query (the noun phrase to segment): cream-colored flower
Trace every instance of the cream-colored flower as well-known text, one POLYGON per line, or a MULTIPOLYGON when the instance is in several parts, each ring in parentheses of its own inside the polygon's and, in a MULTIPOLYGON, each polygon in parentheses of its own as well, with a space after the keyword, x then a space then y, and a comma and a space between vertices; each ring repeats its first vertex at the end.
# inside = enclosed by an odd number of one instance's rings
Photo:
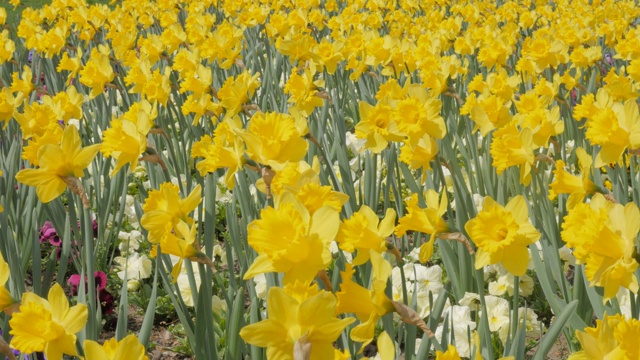
POLYGON ((124 280, 126 268, 127 280, 142 280, 150 277, 152 272, 152 264, 150 259, 145 254, 141 255, 137 253, 134 253, 126 258, 122 257, 117 257, 114 259, 119 266, 120 270, 117 274, 120 279, 124 280))
POLYGON ((509 305, 508 301, 502 298, 494 296, 489 295, 485 297, 485 300, 490 331, 494 332, 500 330, 504 326, 508 326, 510 321, 509 312, 509 305))

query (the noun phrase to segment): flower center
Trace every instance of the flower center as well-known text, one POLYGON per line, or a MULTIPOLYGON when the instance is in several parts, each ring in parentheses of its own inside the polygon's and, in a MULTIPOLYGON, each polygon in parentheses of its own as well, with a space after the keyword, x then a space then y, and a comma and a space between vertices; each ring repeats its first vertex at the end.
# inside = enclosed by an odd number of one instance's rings
POLYGON ((497 236, 500 241, 505 240, 508 234, 508 229, 505 227, 501 228, 497 231, 497 236))

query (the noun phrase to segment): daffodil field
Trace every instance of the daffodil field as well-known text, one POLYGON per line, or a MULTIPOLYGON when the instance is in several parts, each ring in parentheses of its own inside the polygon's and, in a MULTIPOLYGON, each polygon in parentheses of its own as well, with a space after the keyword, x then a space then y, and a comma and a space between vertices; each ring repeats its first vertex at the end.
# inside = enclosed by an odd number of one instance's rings
POLYGON ((345 0, 121 0, 89 5, 83 0, 53 0, 36 9, 9 0, 18 20, 10 21, 4 6, 0 8, 0 355, 9 359, 295 359, 640 359, 639 261, 640 201, 640 7, 635 1, 345 0), (175 341, 171 347, 157 340, 169 332, 175 341))

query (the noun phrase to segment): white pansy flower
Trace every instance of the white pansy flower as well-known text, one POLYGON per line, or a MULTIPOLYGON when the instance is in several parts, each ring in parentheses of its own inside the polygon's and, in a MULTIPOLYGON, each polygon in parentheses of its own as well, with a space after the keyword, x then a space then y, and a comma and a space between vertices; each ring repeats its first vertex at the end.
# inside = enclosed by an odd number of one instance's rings
POLYGON ((509 314, 509 305, 508 301, 502 298, 494 296, 489 295, 485 297, 485 300, 490 331, 494 332, 499 330, 504 326, 508 326, 510 321, 509 314))
POLYGON ((135 198, 131 195, 126 195, 126 199, 124 213, 126 217, 128 222, 134 227, 136 228, 140 228, 137 215, 135 211, 135 207, 134 206, 135 202, 135 198))
MULTIPOLYGON (((181 296, 186 306, 194 307, 194 302, 193 298, 194 294, 190 285, 188 273, 186 267, 186 261, 184 261, 176 282, 179 288, 181 296)), ((195 282, 196 292, 199 288, 201 283, 201 279, 198 266, 193 266, 193 274, 195 282)))
MULTIPOLYGON (((476 323, 471 320, 471 310, 466 306, 462 306, 454 305, 443 312, 443 316, 449 321, 449 328, 453 333, 457 350, 461 357, 469 357, 471 350, 471 342, 472 340, 469 335, 476 327, 476 323)), ((443 334, 444 323, 436 328, 436 338, 441 339, 443 334)))
POLYGON ((260 299, 264 300, 266 299, 267 291, 267 285, 266 278, 264 274, 257 274, 253 279, 255 286, 256 296, 260 299))
POLYGON ((222 317, 222 313, 227 311, 227 306, 226 302, 216 295, 213 295, 212 300, 212 311, 218 315, 222 317))
POLYGON ((500 268, 499 265, 495 264, 490 264, 492 265, 487 265, 484 269, 484 278, 485 282, 495 279, 499 276, 500 272, 500 268))
MULTIPOLYGON (((538 319, 538 317, 533 310, 528 307, 525 312, 524 306, 518 309, 518 318, 519 326, 522 326, 523 322, 525 323, 526 331, 526 336, 531 337, 539 338, 541 336, 543 329, 543 325, 538 319)), ((506 343, 509 330, 510 326, 503 326, 499 331, 499 336, 502 342, 506 343)))
POLYGON ((416 355, 417 356, 420 349, 420 347, 422 343, 422 338, 417 338, 414 343, 415 344, 414 355, 416 355))
POLYGON ((616 296, 621 312, 622 315, 626 317, 626 319, 631 319, 631 306, 629 290, 621 286, 616 296))
POLYGON ((68 120, 67 124, 76 127, 79 131, 80 129, 80 121, 77 119, 72 118, 68 120))
POLYGON ((357 138, 355 134, 350 132, 348 132, 344 135, 346 135, 346 143, 347 147, 354 155, 361 154, 363 153, 365 149, 366 139, 363 139, 357 138))
POLYGON ((120 279, 124 280, 125 272, 125 267, 127 272, 127 280, 140 280, 148 278, 151 276, 152 268, 152 264, 150 259, 145 255, 141 255, 137 253, 133 253, 126 258, 122 257, 117 257, 114 259, 119 265, 120 270, 117 274, 120 279))
POLYGON ((529 296, 533 293, 534 285, 535 285, 533 280, 530 276, 525 274, 525 275, 519 277, 519 291, 520 295, 525 297, 529 296))
POLYGON ((573 140, 569 140, 565 141, 565 152, 568 154, 572 152, 575 147, 575 141, 573 140))
POLYGON ((472 311, 479 311, 481 303, 480 297, 478 294, 474 293, 466 292, 462 299, 460 299, 459 304, 465 306, 469 307, 472 311))
POLYGON ((576 262, 576 259, 571 250, 566 246, 564 246, 559 249, 558 250, 560 259, 561 259, 563 265, 563 269, 564 273, 568 272, 570 268, 570 266, 575 266, 576 262))
POLYGON ((224 251, 221 245, 219 244, 215 244, 213 248, 213 252, 214 256, 219 257, 223 257, 224 255, 224 251))
POLYGON ((497 296, 501 296, 507 293, 507 289, 509 286, 513 287, 509 283, 508 275, 501 275, 503 276, 499 276, 497 280, 495 281, 490 282, 488 286, 488 291, 490 295, 497 296))
POLYGON ((132 230, 131 232, 127 232, 121 231, 117 234, 120 241, 119 248, 120 252, 124 254, 131 254, 135 252, 139 249, 140 243, 142 239, 142 235, 140 231, 136 230, 132 230))
POLYGON ((485 198, 482 195, 474 193, 472 196, 474 204, 476 208, 476 210, 478 210, 482 209, 485 198))
POLYGON ((419 247, 415 247, 410 253, 405 256, 405 260, 406 259, 408 263, 419 263, 419 255, 420 249, 419 247))
POLYGON ((428 294, 430 291, 435 298, 439 294, 443 287, 442 278, 442 269, 440 266, 436 265, 427 268, 426 266, 416 265, 415 268, 414 281, 416 281, 418 285, 418 291, 428 294))
POLYGON ((352 253, 346 251, 342 251, 340 250, 336 241, 332 241, 330 244, 330 250, 332 255, 335 256, 340 252, 344 255, 345 259, 348 263, 352 263, 353 257, 352 253))
POLYGON ((143 166, 139 164, 138 165, 134 171, 132 172, 133 176, 137 178, 141 178, 147 175, 147 172, 146 167, 143 166))
POLYGON ((140 281, 138 280, 128 280, 127 285, 127 290, 130 291, 136 291, 139 289, 140 285, 140 281))

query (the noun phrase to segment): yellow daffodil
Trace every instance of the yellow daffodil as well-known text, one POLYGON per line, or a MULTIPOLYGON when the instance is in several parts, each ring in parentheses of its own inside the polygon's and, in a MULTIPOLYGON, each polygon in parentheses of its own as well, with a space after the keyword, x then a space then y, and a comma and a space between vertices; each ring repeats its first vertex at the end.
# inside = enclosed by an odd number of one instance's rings
POLYGON ((395 360, 395 347, 394 342, 386 331, 383 331, 378 337, 376 344, 378 351, 381 360, 395 360))
POLYGON ((413 194, 405 203, 407 214, 400 218, 398 224, 395 228, 395 232, 396 236, 403 236, 408 231, 417 231, 430 235, 430 240, 420 246, 419 258, 422 263, 429 261, 433 253, 434 242, 436 235, 447 231, 448 227, 441 216, 446 212, 448 202, 446 193, 443 193, 439 202, 438 195, 435 191, 430 189, 427 192, 426 198, 427 208, 423 209, 418 206, 418 194, 413 194))
POLYGON ((634 256, 635 246, 635 240, 640 230, 640 209, 632 202, 625 205, 611 203, 605 199, 603 195, 598 193, 594 195, 589 204, 579 204, 569 211, 563 222, 561 235, 568 247, 572 248, 577 261, 585 264, 585 274, 592 286, 599 286, 604 288, 604 302, 608 301, 616 295, 621 286, 637 292, 639 287, 635 272, 639 265, 634 256), (604 243, 601 239, 608 239, 604 243))
POLYGON ((16 174, 16 179, 20 182, 29 186, 36 186, 36 193, 38 197, 43 203, 47 203, 55 199, 63 193, 72 178, 81 178, 84 174, 84 170, 88 167, 100 148, 100 144, 95 144, 82 148, 81 140, 78 133, 78 129, 74 126, 67 126, 64 131, 60 145, 46 144, 41 147, 38 151, 38 162, 40 166, 38 169, 23 169, 16 174))
POLYGON ((638 340, 640 333, 640 321, 636 319, 627 319, 622 315, 619 314, 610 316, 605 313, 603 320, 596 320, 596 327, 586 327, 583 331, 576 330, 576 336, 584 350, 571 354, 568 360, 614 359, 631 359, 638 358, 640 351, 638 340))
POLYGON ((172 269, 172 275, 174 283, 175 283, 182 268, 183 259, 187 259, 192 258, 198 255, 198 252, 194 246, 195 239, 197 234, 197 224, 190 227, 184 221, 180 220, 176 225, 174 231, 166 234, 163 238, 160 244, 160 250, 164 253, 179 257, 179 259, 172 269))
POLYGON ((94 98, 104 92, 104 87, 114 79, 115 75, 109 59, 109 50, 106 46, 100 45, 92 50, 90 58, 87 62, 83 69, 79 71, 80 77, 80 83, 91 88, 90 98, 94 98))
MULTIPOLYGON (((316 178, 318 178, 317 182, 319 185, 319 179, 317 174, 319 170, 319 163, 316 156, 312 165, 303 160, 298 162, 288 162, 281 170, 276 172, 271 182, 270 187, 271 192, 277 200, 279 194, 280 195, 286 191, 291 192, 295 192, 301 187, 310 183, 316 183, 316 178), (307 178, 306 180, 302 180, 303 176, 307 178)), ((266 194, 267 190, 265 180, 262 178, 256 182, 256 188, 266 194)))
POLYGON ((19 72, 14 72, 12 75, 12 81, 10 89, 12 93, 22 93, 23 98, 27 98, 35 88, 35 86, 32 81, 33 79, 33 74, 31 68, 25 64, 21 77, 19 72))
POLYGON ((111 171, 110 176, 114 176, 125 164, 130 164, 130 169, 134 170, 137 166, 140 156, 147 150, 147 136, 149 132, 154 125, 154 121, 157 115, 157 111, 154 106, 145 99, 132 105, 126 113, 121 117, 112 120, 108 129, 103 132, 103 141, 101 149, 102 154, 106 157, 112 157, 117 159, 114 169, 111 171))
POLYGON ((145 354, 145 348, 139 341, 135 334, 131 334, 119 341, 114 338, 107 340, 101 345, 95 341, 85 340, 83 345, 86 359, 95 360, 147 360, 148 358, 145 354))
POLYGON ((370 289, 365 288, 352 280, 354 274, 354 270, 352 264, 347 264, 345 271, 341 272, 342 282, 340 286, 340 291, 336 293, 338 303, 336 311, 339 313, 355 313, 361 323, 352 329, 350 335, 351 339, 358 342, 362 342, 361 351, 373 340, 376 324, 380 317, 395 310, 393 303, 385 294, 386 285, 392 269, 388 261, 384 259, 382 255, 374 251, 370 251, 370 258, 373 269, 370 289))
POLYGON ((9 122, 14 115, 15 110, 20 104, 21 97, 15 97, 10 90, 5 86, 0 92, 0 121, 4 122, 3 128, 7 129, 6 128, 9 122))
POLYGON ((233 117, 239 114, 243 110, 242 106, 250 101, 256 91, 260 86, 259 73, 252 75, 246 70, 235 78, 231 77, 227 78, 222 87, 218 90, 217 95, 220 101, 221 106, 225 109, 225 118, 233 117))
POLYGON ((594 193, 598 190, 596 185, 590 179, 592 164, 593 161, 591 156, 587 154, 584 148, 579 148, 575 151, 579 161, 579 165, 582 172, 581 177, 570 174, 564 169, 564 163, 561 159, 556 161, 556 167, 553 172, 554 176, 554 180, 550 183, 549 198, 553 200, 558 194, 570 194, 567 205, 568 210, 572 208, 576 205, 582 202, 586 195, 594 193))
POLYGON ((354 266, 363 264, 369 260, 370 250, 380 253, 386 251, 386 238, 390 236, 393 230, 396 214, 393 209, 388 208, 384 217, 381 221, 375 212, 367 206, 363 205, 358 212, 354 213, 349 219, 345 219, 340 225, 336 240, 342 250, 350 252, 358 251, 356 258, 352 261, 354 266))
POLYGON ((77 76, 78 72, 82 69, 81 59, 82 57, 82 53, 80 49, 75 58, 69 58, 68 52, 63 52, 62 58, 60 60, 56 69, 57 72, 60 73, 65 70, 70 72, 67 79, 67 85, 73 79, 77 76))
POLYGON ((70 307, 67 299, 61 286, 57 283, 49 290, 48 301, 32 293, 28 292, 23 295, 21 304, 18 312, 14 313, 9 322, 11 329, 10 333, 13 337, 11 341, 11 347, 24 353, 43 352, 49 360, 61 360, 64 354, 76 356, 76 334, 83 329, 88 317, 87 305, 80 304, 70 307))
POLYGON ((489 94, 482 94, 478 96, 473 92, 467 99, 464 105, 460 110, 460 115, 469 115, 469 117, 475 124, 474 131, 479 130, 482 136, 485 136, 494 129, 499 128, 511 121, 512 116, 508 110, 512 102, 495 95, 489 94))
MULTIPOLYGON (((0 252, 0 311, 3 311, 11 306, 14 302, 14 301, 10 293, 5 286, 6 282, 9 280, 10 274, 10 269, 4 258, 0 252)), ((1 205, 0 207, 0 213, 2 210, 1 205)))
POLYGON ((637 103, 633 100, 628 100, 624 103, 615 101, 609 90, 603 88, 598 91, 594 101, 593 95, 584 97, 582 103, 574 109, 574 115, 575 119, 587 118, 586 127, 586 137, 592 144, 601 146, 601 150, 596 157, 594 166, 599 167, 613 163, 620 163, 623 152, 627 149, 635 149, 640 148, 640 115, 637 103))
POLYGON ((294 360, 294 345, 299 344, 307 348, 310 344, 310 350, 304 358, 310 360, 318 360, 333 359, 335 352, 333 344, 345 327, 356 320, 352 318, 336 319, 336 298, 331 292, 323 291, 318 291, 316 285, 312 285, 316 291, 310 290, 305 294, 293 293, 291 287, 280 288, 272 287, 269 291, 267 301, 267 312, 268 318, 257 323, 248 325, 241 329, 240 334, 244 341, 253 345, 267 348, 266 354, 268 359, 294 360))
POLYGON ((366 139, 365 147, 376 153, 380 153, 387 146, 390 141, 400 141, 404 140, 403 134, 398 127, 398 125, 393 119, 393 110, 387 101, 381 100, 374 106, 362 101, 359 104, 361 121, 355 127, 355 133, 358 138, 362 139, 366 139))
MULTIPOLYGON (((3 30, 0 34, 0 40, 3 44, 0 48, 0 64, 4 63, 12 58, 15 51, 15 44, 9 35, 9 30, 3 30)), ((3 7, 0 11, 4 11, 3 7)))
POLYGON ((501 263, 507 271, 516 276, 525 275, 529 258, 528 246, 538 240, 541 235, 529 221, 527 205, 522 195, 512 198, 504 208, 489 197, 484 200, 483 207, 476 217, 468 221, 465 225, 465 229, 471 239, 478 248, 476 255, 475 265, 476 269, 492 264, 501 263))
POLYGON ((226 186, 232 190, 235 186, 235 174, 241 169, 245 162, 244 153, 245 147, 243 142, 233 135, 235 130, 241 129, 241 124, 238 117, 224 119, 216 128, 213 139, 208 135, 204 136, 193 145, 191 153, 192 158, 202 157, 203 159, 197 162, 196 167, 202 176, 215 171, 220 168, 227 168, 224 179, 226 186))
POLYGON ((436 98, 429 97, 427 91, 418 84, 413 84, 407 87, 409 96, 403 99, 398 101, 392 115, 397 125, 399 130, 407 135, 411 143, 415 144, 423 135, 428 134, 437 139, 442 139, 446 133, 446 127, 443 119, 440 114, 442 105, 440 101, 436 98))
POLYGON ((324 87, 324 80, 313 80, 315 73, 315 69, 307 68, 303 69, 293 68, 291 75, 284 87, 284 93, 290 95, 288 102, 293 104, 292 109, 294 109, 304 116, 309 116, 316 107, 321 107, 324 103, 322 98, 318 96, 318 87, 324 87))
POLYGON ((185 222, 189 225, 193 224, 193 220, 189 215, 198 205, 202 201, 201 186, 197 185, 186 198, 181 200, 178 186, 167 182, 160 185, 160 189, 150 191, 143 207, 144 214, 140 220, 140 224, 149 231, 148 240, 153 244, 161 243, 163 238, 171 233, 172 229, 181 221, 185 222))
POLYGON ((497 173, 500 174, 509 167, 514 166, 519 166, 520 170, 520 183, 526 185, 530 184, 531 178, 531 169, 534 164, 535 158, 533 151, 534 147, 532 132, 529 128, 519 130, 513 122, 499 129, 494 133, 490 148, 490 153, 493 159, 493 165, 496 169, 497 173))
POLYGON ((283 169, 287 162, 298 162, 307 154, 308 144, 304 137, 308 132, 305 118, 295 118, 287 114, 277 113, 259 113, 253 114, 246 131, 237 131, 239 137, 244 141, 247 148, 247 152, 251 159, 261 164, 267 165, 276 171, 283 169))
POLYGON ((320 270, 325 269, 331 262, 330 242, 335 238, 339 225, 339 216, 337 211, 327 206, 320 208, 311 216, 306 208, 291 194, 287 194, 285 199, 280 200, 277 209, 269 207, 261 211, 260 219, 254 221, 248 225, 248 242, 257 252, 258 256, 244 275, 245 280, 265 272, 284 272, 283 284, 288 284, 297 281, 309 283, 320 270))
POLYGON ((195 70, 194 76, 188 77, 180 84, 180 93, 184 93, 189 90, 195 96, 199 97, 207 93, 211 92, 211 88, 213 81, 212 71, 211 68, 198 64, 195 70))
MULTIPOLYGON (((311 167, 307 162, 303 161, 296 163, 288 163, 282 171, 275 172, 270 184, 271 193, 275 195, 274 201, 276 208, 282 199, 286 199, 285 193, 293 194, 296 199, 308 210, 311 216, 319 209, 324 206, 329 206, 339 213, 342 209, 342 206, 347 202, 349 198, 346 194, 336 191, 330 186, 325 186, 321 185, 318 173, 320 164, 316 156, 311 167)), ((256 183, 256 187, 261 191, 267 193, 267 185, 263 178, 256 183)))
POLYGON ((448 348, 445 352, 440 351, 436 351, 436 360, 460 360, 461 358, 455 346, 449 343, 448 348))

